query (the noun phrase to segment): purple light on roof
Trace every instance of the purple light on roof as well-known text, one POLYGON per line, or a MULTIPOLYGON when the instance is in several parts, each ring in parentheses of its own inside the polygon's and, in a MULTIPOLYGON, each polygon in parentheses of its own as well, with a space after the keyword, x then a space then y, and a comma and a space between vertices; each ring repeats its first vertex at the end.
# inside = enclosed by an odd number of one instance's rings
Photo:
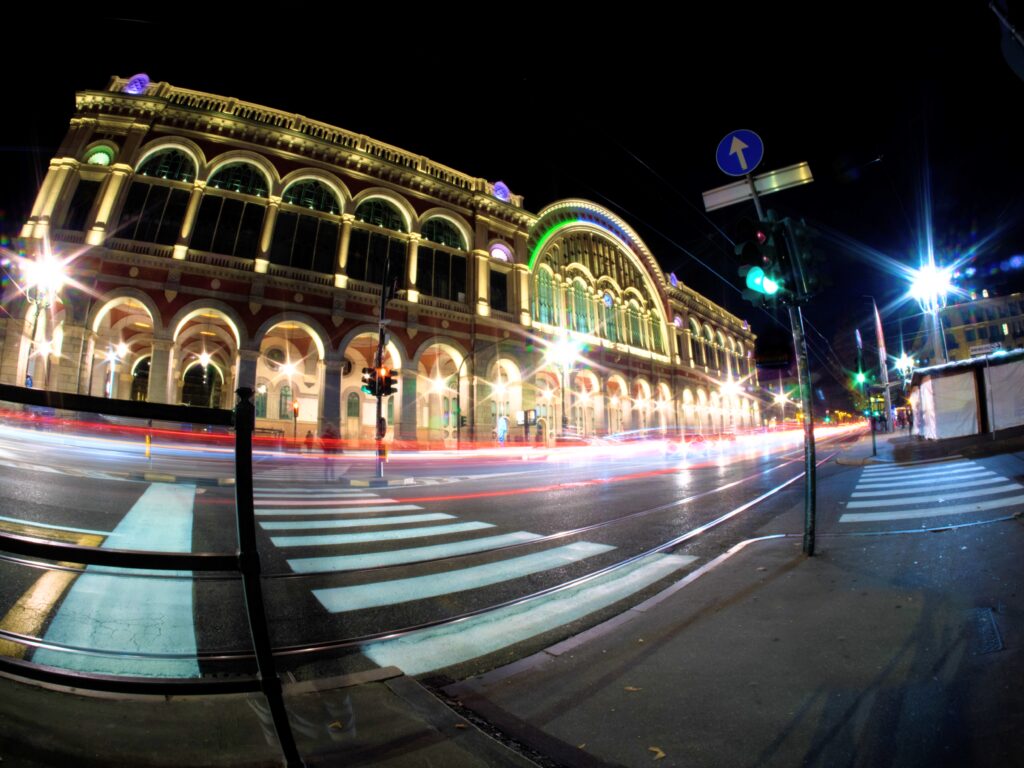
POLYGON ((503 181, 499 181, 494 183, 494 196, 498 199, 504 202, 509 202, 511 198, 511 192, 508 186, 503 181))
POLYGON ((670 283, 672 287, 678 287, 678 280, 674 273, 670 273, 669 276, 670 283))
POLYGON ((1024 267, 1024 256, 1020 255, 1013 255, 1009 260, 1010 267, 1014 269, 1019 269, 1024 267))
POLYGON ((123 89, 125 93, 132 95, 140 95, 144 93, 150 83, 150 79, 148 75, 144 73, 140 73, 131 77, 123 89))

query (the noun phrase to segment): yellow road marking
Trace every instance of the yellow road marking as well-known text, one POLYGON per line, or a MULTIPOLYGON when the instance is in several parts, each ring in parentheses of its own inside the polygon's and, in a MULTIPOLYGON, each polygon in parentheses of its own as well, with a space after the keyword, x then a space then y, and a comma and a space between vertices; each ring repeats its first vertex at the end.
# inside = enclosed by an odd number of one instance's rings
MULTIPOLYGON (((82 564, 63 562, 59 565, 76 569, 72 571, 60 570, 47 571, 23 594, 0 621, 0 629, 36 638, 56 604, 81 572, 82 564)), ((105 537, 97 534, 85 534, 1 521, 0 530, 21 535, 79 545, 97 547, 101 545, 105 537)), ((9 640, 0 639, 0 655, 12 658, 24 658, 29 647, 9 640)))

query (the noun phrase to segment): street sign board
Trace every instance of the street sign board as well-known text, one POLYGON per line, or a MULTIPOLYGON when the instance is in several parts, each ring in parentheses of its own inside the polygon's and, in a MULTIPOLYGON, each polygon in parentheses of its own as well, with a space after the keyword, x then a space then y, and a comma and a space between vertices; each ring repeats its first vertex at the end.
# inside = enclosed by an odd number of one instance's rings
POLYGON ((760 162, 763 156, 764 149, 762 139, 753 131, 741 129, 732 132, 726 135, 719 144, 716 151, 716 160, 719 168, 729 176, 743 176, 752 172, 760 162))
MULTIPOLYGON (((813 178, 809 166, 805 161, 791 166, 757 175, 752 178, 754 186, 759 196, 779 191, 812 182, 813 178)), ((703 197, 706 211, 715 210, 750 199, 754 196, 746 179, 704 192, 703 197)))
POLYGON ((969 353, 971 357, 982 356, 990 354, 1003 348, 1001 342, 993 342, 969 347, 969 353))

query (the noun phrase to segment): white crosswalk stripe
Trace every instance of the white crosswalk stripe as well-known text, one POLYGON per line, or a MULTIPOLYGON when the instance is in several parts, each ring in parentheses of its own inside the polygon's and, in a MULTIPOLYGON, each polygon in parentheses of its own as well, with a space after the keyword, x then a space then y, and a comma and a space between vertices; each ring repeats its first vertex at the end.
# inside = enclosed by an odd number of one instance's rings
MULTIPOLYGON (((616 548, 611 545, 587 541, 548 543, 541 534, 521 530, 503 531, 491 522, 461 519, 449 513, 426 511, 422 506, 362 490, 326 487, 278 488, 260 483, 255 499, 257 522, 295 574, 330 574, 393 566, 409 566, 401 578, 389 577, 385 571, 378 580, 339 586, 318 586, 310 590, 327 612, 338 613, 375 609, 491 588, 518 579, 530 579, 605 555, 616 548), (454 561, 442 570, 427 564, 458 556, 471 556, 467 561, 454 561)), ((658 556, 641 568, 626 569, 621 575, 600 577, 572 589, 579 597, 572 612, 561 619, 550 601, 538 601, 535 606, 517 609, 516 630, 481 634, 479 651, 466 642, 458 645, 460 656, 470 658, 573 620, 644 589, 696 561, 696 557, 658 556)))
POLYGON ((845 524, 879 523, 904 520, 924 520, 1008 508, 1024 503, 1023 486, 973 461, 960 460, 941 464, 917 465, 910 467, 891 466, 866 468, 861 474, 855 489, 846 505, 848 510, 861 509, 874 511, 843 513, 838 522, 845 524), (966 500, 972 500, 967 503, 949 504, 966 500))

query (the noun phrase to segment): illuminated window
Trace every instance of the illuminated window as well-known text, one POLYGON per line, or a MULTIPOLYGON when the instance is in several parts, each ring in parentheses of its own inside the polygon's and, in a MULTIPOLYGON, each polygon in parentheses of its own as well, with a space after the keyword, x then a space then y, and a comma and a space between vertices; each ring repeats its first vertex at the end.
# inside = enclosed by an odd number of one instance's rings
POLYGON ((551 274, 545 269, 539 269, 537 276, 537 289, 535 318, 540 322, 548 324, 557 324, 554 297, 554 288, 551 274))
POLYGON ((364 202, 358 206, 355 212, 355 217, 360 221, 384 228, 401 232, 405 232, 406 228, 404 220, 400 214, 392 205, 381 199, 376 198, 364 202))
POLYGON ((336 196, 327 186, 316 180, 305 180, 291 185, 287 188, 282 196, 282 202, 331 214, 340 214, 339 204, 336 196))
POLYGON ((152 154, 136 171, 137 175, 154 177, 173 181, 190 182, 196 178, 196 171, 194 161, 184 153, 176 149, 169 149, 152 154))
POLYGON ((422 230, 423 239, 427 240, 461 250, 465 250, 465 243, 463 237, 452 223, 441 218, 433 218, 424 224, 422 230))
POLYGON ((349 394, 347 398, 346 413, 348 418, 359 418, 359 396, 354 392, 349 394))
POLYGON ((291 407, 292 401, 292 391, 289 385, 283 385, 279 392, 279 406, 278 419, 286 419, 292 417, 291 407))
POLYGON ((261 384, 257 388, 254 400, 256 418, 266 418, 267 414, 267 388, 266 384, 261 384))
POLYGON ((641 326, 641 319, 639 309, 635 303, 630 303, 627 310, 628 324, 630 335, 630 344, 635 347, 639 348, 643 348, 643 336, 641 326))
POLYGON ((90 165, 107 166, 111 164, 114 155, 113 150, 107 147, 97 147, 90 152, 85 162, 90 165))
POLYGON ((266 197, 268 193, 267 183, 263 173, 254 166, 248 163, 233 163, 223 167, 208 181, 208 188, 228 190, 244 194, 266 197))

